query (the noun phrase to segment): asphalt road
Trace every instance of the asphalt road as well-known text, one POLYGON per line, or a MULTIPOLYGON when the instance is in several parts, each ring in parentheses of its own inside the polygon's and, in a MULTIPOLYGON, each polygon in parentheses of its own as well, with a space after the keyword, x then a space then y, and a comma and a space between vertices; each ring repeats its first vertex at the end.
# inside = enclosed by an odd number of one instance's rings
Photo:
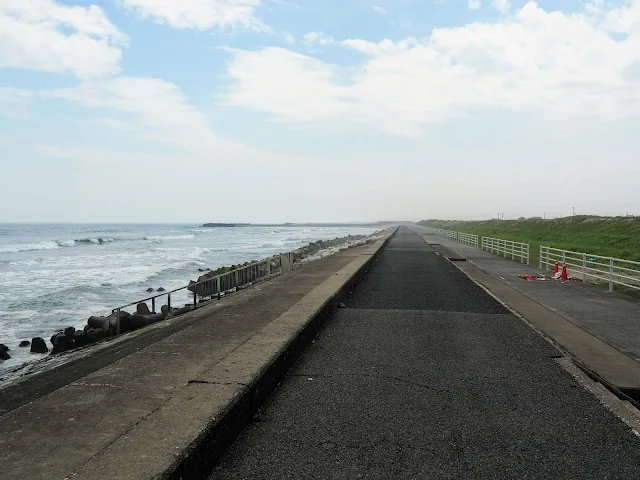
POLYGON ((294 367, 259 415, 223 457, 212 474, 212 479, 271 479, 416 478, 511 479, 521 478, 614 479, 640 478, 640 440, 555 362, 559 353, 441 257, 409 229, 400 228, 347 303, 348 308, 339 310, 298 364, 294 367))

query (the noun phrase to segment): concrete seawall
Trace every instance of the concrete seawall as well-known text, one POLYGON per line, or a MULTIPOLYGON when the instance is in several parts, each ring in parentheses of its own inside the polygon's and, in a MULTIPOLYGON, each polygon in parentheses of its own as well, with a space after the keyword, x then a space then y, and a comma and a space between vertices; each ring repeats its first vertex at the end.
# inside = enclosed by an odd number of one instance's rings
POLYGON ((251 420, 266 398, 315 337, 326 320, 361 279, 387 238, 370 245, 351 249, 306 265, 292 273, 246 290, 179 318, 163 322, 146 331, 136 333, 58 369, 34 376, 0 391, 0 461, 3 478, 56 479, 106 479, 197 478, 207 474, 221 452, 251 420))

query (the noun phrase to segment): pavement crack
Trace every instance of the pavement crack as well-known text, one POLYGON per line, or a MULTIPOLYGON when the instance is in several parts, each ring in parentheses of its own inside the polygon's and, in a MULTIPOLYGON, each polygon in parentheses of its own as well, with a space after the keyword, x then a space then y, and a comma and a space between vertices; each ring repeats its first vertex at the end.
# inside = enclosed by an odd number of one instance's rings
POLYGON ((449 390, 442 388, 438 388, 431 385, 391 375, 363 373, 339 373, 335 374, 315 374, 317 375, 309 374, 290 374, 287 376, 306 378, 310 380, 313 380, 317 378, 327 378, 350 377, 358 377, 362 378, 366 377, 396 381, 428 390, 451 395, 457 395, 457 394, 449 390))
POLYGON ((219 382, 215 381, 199 380, 196 379, 192 380, 188 380, 187 385, 197 384, 220 385, 230 386, 229 385, 235 386, 239 386, 244 387, 248 389, 250 388, 248 384, 243 383, 239 382, 219 382))

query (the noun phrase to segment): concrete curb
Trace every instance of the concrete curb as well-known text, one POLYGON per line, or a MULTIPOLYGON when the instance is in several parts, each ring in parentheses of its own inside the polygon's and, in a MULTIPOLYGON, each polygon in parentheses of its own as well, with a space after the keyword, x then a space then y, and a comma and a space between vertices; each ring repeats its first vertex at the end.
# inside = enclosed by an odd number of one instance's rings
MULTIPOLYGON (((474 283, 481 288, 489 295, 501 304, 549 343, 563 356, 568 359, 594 381, 600 383, 621 401, 625 401, 637 409, 640 409, 640 403, 633 397, 640 389, 632 387, 631 388, 617 385, 600 374, 569 347, 565 345, 553 336, 537 326, 535 322, 529 319, 517 309, 504 301, 495 293, 455 262, 448 259, 451 263, 474 283)), ((556 315, 569 323, 576 329, 595 339, 599 343, 614 350, 620 355, 635 363, 632 359, 612 346, 594 336, 552 308, 526 294, 517 288, 502 281, 495 276, 487 272, 472 261, 467 262, 484 274, 532 302, 549 311, 551 315, 556 315)))
MULTIPOLYGON (((322 329, 327 321, 337 309, 340 303, 362 279, 377 255, 395 233, 395 231, 379 243, 367 259, 352 273, 336 273, 343 276, 341 287, 330 296, 306 321, 302 328, 293 331, 292 335, 286 339, 276 353, 244 384, 240 384, 242 393, 234 397, 221 414, 211 419, 198 438, 184 451, 176 455, 176 460, 164 473, 160 478, 164 480, 182 480, 206 477, 224 452, 252 420, 269 396, 277 387, 286 374, 302 355, 322 329)), ((208 383, 220 384, 223 379, 201 380, 201 384, 208 383)))

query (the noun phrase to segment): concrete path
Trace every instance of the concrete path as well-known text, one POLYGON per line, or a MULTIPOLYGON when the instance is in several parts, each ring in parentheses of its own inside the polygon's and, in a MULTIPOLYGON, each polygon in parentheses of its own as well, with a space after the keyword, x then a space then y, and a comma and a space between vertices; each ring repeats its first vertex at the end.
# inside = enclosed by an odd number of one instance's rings
POLYGON ((489 274, 501 279, 506 283, 542 303, 561 313, 584 329, 640 362, 640 299, 616 292, 611 292, 601 287, 592 284, 579 282, 529 282, 517 277, 523 273, 545 273, 550 276, 551 272, 545 272, 533 266, 526 266, 519 263, 440 236, 428 235, 442 245, 472 261, 489 274))
POLYGON ((282 377, 313 339, 322 325, 363 274, 386 239, 382 239, 367 246, 357 247, 308 264, 291 273, 215 301, 191 313, 159 323, 88 350, 83 356, 52 370, 29 376, 0 389, 0 479, 54 479, 72 478, 76 480, 171 479, 203 478, 210 472, 216 457, 251 419, 282 377))
POLYGON ((339 310, 252 423, 216 466, 211 479, 462 478, 466 479, 563 478, 571 479, 640 478, 640 443, 633 431, 576 381, 562 366, 569 368, 567 359, 520 319, 514 316, 407 228, 400 228, 346 304, 348 308, 339 310))

